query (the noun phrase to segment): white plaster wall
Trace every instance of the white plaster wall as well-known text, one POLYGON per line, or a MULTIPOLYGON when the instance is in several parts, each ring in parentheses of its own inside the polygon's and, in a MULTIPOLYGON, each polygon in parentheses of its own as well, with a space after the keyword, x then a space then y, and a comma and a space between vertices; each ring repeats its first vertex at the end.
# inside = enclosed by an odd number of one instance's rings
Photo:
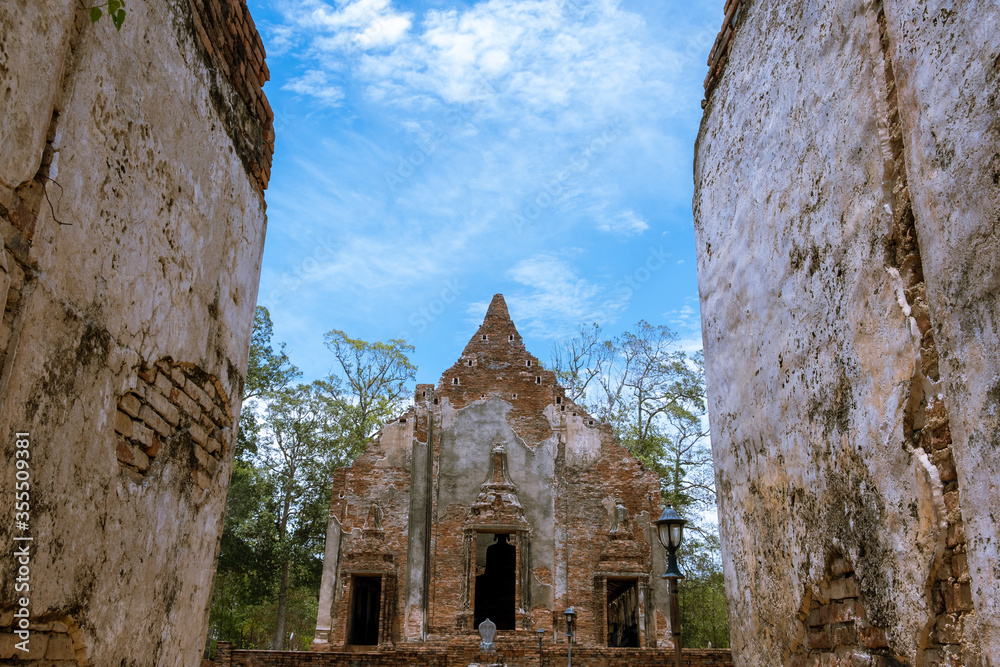
POLYGON ((50 110, 59 91, 73 23, 75 3, 70 0, 6 0, 0 7, 0 116, 0 147, 0 185, 13 189, 35 175, 40 164, 50 117, 44 110, 50 110))
POLYGON ((581 414, 574 415, 570 412, 560 411, 559 406, 551 405, 545 409, 545 414, 554 429, 564 424, 566 433, 566 466, 572 468, 586 468, 593 464, 602 454, 600 424, 588 416, 581 414), (586 423, 589 419, 594 421, 594 425, 589 427, 586 423))
POLYGON ((870 621, 887 629, 893 652, 913 662, 920 634, 933 616, 925 590, 941 531, 940 485, 925 457, 904 442, 903 416, 920 344, 898 302, 899 275, 888 269, 882 241, 889 229, 882 183, 884 163, 875 109, 880 90, 873 67, 882 62, 881 52, 870 53, 868 6, 860 2, 799 0, 785 3, 749 3, 724 75, 709 100, 696 148, 694 205, 707 380, 734 657, 738 665, 782 664, 802 639, 798 615, 834 552, 843 552, 855 569, 870 621))
MULTIPOLYGON (((263 201, 253 187, 209 98, 210 76, 188 33, 188 2, 174 2, 129 4, 125 26, 117 33, 106 18, 94 26, 86 20, 60 80, 73 3, 30 4, 29 20, 17 20, 3 42, 20 91, 7 102, 12 123, 1 122, 5 150, 0 180, 11 184, 36 172, 55 99, 60 109, 52 184, 48 188, 56 217, 43 202, 30 255, 40 272, 27 291, 3 376, 8 390, 0 410, 4 447, 12 446, 12 431, 30 431, 33 443, 32 614, 67 613, 80 624, 90 659, 97 665, 123 664, 186 667, 199 663, 207 629, 207 614, 232 463, 231 445, 207 492, 191 483, 190 470, 165 451, 140 487, 119 472, 113 427, 117 398, 134 386, 137 364, 167 357, 195 364, 221 380, 234 415, 238 415, 265 228, 263 201), (63 36, 27 48, 40 23, 63 29, 63 36), (45 55, 41 71, 32 59, 36 49, 45 55), (24 82, 38 75, 34 92, 24 82)), ((0 481, 0 510, 9 516, 12 478, 0 481)))
POLYGON ((416 414, 408 411, 404 416, 407 422, 402 423, 396 421, 387 423, 377 435, 379 448, 385 453, 376 465, 380 467, 411 469, 412 461, 412 452, 416 414))

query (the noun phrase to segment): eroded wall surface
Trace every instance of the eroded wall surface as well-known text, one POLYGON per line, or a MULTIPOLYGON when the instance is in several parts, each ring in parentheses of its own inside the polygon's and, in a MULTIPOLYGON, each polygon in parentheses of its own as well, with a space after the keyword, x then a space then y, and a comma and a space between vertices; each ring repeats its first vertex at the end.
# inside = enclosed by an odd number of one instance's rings
POLYGON ((984 650, 995 665, 1000 663, 1000 494, 1000 258, 1000 48, 995 36, 1000 29, 1000 7, 970 3, 933 2, 911 7, 904 3, 887 4, 886 15, 896 68, 908 174, 934 332, 940 352, 940 362, 954 445, 972 585, 984 650))
POLYGON ((998 48, 994 38, 1000 14, 996 5, 855 1, 731 2, 717 47, 696 151, 694 205, 707 380, 734 657, 737 664, 805 664, 845 658, 862 664, 981 665, 1000 662, 996 607, 998 596, 997 385, 1000 363, 996 347, 998 252, 998 48))
POLYGON ((263 50, 244 3, 179 0, 129 4, 124 26, 116 32, 107 16, 94 25, 74 1, 13 2, 0 7, 0 260, 0 295, 5 306, 0 332, 0 443, 4 461, 13 462, 19 448, 29 451, 30 496, 27 527, 14 525, 14 465, 5 465, 0 485, 3 542, 30 535, 29 589, 14 589, 21 565, 11 557, 0 559, 0 660, 57 661, 44 664, 189 666, 200 660, 228 484, 266 223, 264 197, 273 145, 272 119, 260 89, 267 77, 263 50), (16 647, 21 598, 26 599, 31 623, 27 654, 16 647), (17 433, 26 433, 27 447, 16 447, 17 433))

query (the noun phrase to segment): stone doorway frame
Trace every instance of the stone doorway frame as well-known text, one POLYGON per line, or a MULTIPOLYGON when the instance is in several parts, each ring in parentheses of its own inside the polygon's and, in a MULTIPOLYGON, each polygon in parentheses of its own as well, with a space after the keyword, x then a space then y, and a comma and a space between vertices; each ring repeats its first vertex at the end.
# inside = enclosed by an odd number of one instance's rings
POLYGON ((608 580, 634 580, 638 590, 637 608, 639 637, 639 647, 656 647, 656 637, 655 628, 652 624, 655 614, 655 609, 650 606, 651 599, 650 574, 641 572, 599 572, 594 575, 593 609, 595 614, 595 640, 598 645, 612 650, 626 647, 608 647, 607 626, 608 588, 607 584, 608 580))
POLYGON ((393 604, 395 597, 396 576, 392 572, 357 569, 341 570, 343 581, 343 593, 340 597, 337 617, 344 619, 342 626, 344 634, 344 649, 359 651, 380 649, 392 647, 393 643, 392 623, 393 617, 393 604), (376 645, 356 645, 350 643, 352 628, 352 604, 355 594, 355 581, 360 578, 376 578, 380 580, 381 589, 379 599, 378 630, 378 639, 376 645))
MULTIPOLYGON (((507 534, 509 542, 515 549, 515 593, 514 602, 515 630, 531 630, 533 626, 532 616, 524 610, 530 608, 530 590, 527 579, 530 551, 529 528, 525 525, 511 524, 503 525, 477 524, 464 527, 463 539, 463 558, 464 568, 460 590, 461 605, 457 620, 457 626, 460 631, 472 633, 478 632, 474 625, 475 595, 475 581, 477 573, 476 550, 477 538, 478 534, 507 534)), ((503 630, 499 632, 510 632, 510 630, 503 630)))

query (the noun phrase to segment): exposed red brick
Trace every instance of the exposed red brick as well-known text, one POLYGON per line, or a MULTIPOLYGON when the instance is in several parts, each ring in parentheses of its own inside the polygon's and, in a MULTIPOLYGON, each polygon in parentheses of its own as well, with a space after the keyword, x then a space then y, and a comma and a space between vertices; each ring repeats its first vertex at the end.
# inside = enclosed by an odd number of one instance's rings
MULTIPOLYGON (((561 667, 567 664, 567 650, 563 640, 558 645, 544 644, 539 651, 536 638, 528 638, 516 644, 498 646, 498 653, 485 654, 478 648, 478 636, 452 642, 436 642, 418 647, 407 646, 378 652, 334 652, 310 653, 283 651, 239 650, 224 642, 219 642, 214 667, 466 667, 473 663, 484 664, 501 656, 510 664, 525 667, 561 667)), ((625 649, 603 650, 574 645, 572 653, 573 664, 579 667, 660 667, 673 664, 673 649, 625 649)), ((685 667, 733 667, 730 649, 684 649, 682 662, 685 667)))
POLYGON ((743 0, 728 0, 724 8, 725 16, 722 26, 708 57, 709 70, 703 84, 705 92, 705 101, 702 102, 702 107, 706 106, 706 102, 721 77, 732 48, 733 38, 738 23, 739 13, 743 4, 743 0))
POLYGON ((265 50, 245 0, 189 0, 195 33, 210 63, 225 74, 236 94, 245 105, 247 113, 258 121, 259 127, 242 130, 249 133, 240 149, 250 151, 248 156, 241 155, 260 193, 266 189, 273 153, 273 116, 261 88, 269 78, 265 50))
POLYGON ((124 472, 135 480, 141 480, 166 445, 178 460, 194 466, 191 477, 201 488, 206 488, 217 471, 225 450, 224 433, 232 424, 225 394, 218 381, 191 364, 173 362, 170 358, 164 358, 151 365, 141 364, 137 371, 136 389, 119 398, 115 419, 115 429, 123 438, 116 443, 116 453, 124 472), (204 391, 203 386, 212 387, 210 392, 204 391))

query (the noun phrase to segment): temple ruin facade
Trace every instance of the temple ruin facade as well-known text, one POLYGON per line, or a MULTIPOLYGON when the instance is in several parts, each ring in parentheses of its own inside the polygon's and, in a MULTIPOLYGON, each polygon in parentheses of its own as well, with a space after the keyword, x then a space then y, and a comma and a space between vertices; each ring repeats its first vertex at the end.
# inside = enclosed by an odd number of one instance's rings
POLYGON ((565 642, 564 610, 571 606, 577 614, 577 644, 592 647, 652 647, 669 645, 667 592, 659 577, 664 572, 664 553, 649 522, 662 510, 659 480, 616 441, 609 424, 600 423, 568 398, 552 373, 527 351, 500 295, 495 296, 480 328, 438 384, 417 384, 413 407, 379 432, 356 461, 335 474, 314 650, 379 652, 404 644, 476 649, 480 642, 479 625, 488 618, 497 625, 497 647, 534 646, 542 629, 544 643, 565 642))

